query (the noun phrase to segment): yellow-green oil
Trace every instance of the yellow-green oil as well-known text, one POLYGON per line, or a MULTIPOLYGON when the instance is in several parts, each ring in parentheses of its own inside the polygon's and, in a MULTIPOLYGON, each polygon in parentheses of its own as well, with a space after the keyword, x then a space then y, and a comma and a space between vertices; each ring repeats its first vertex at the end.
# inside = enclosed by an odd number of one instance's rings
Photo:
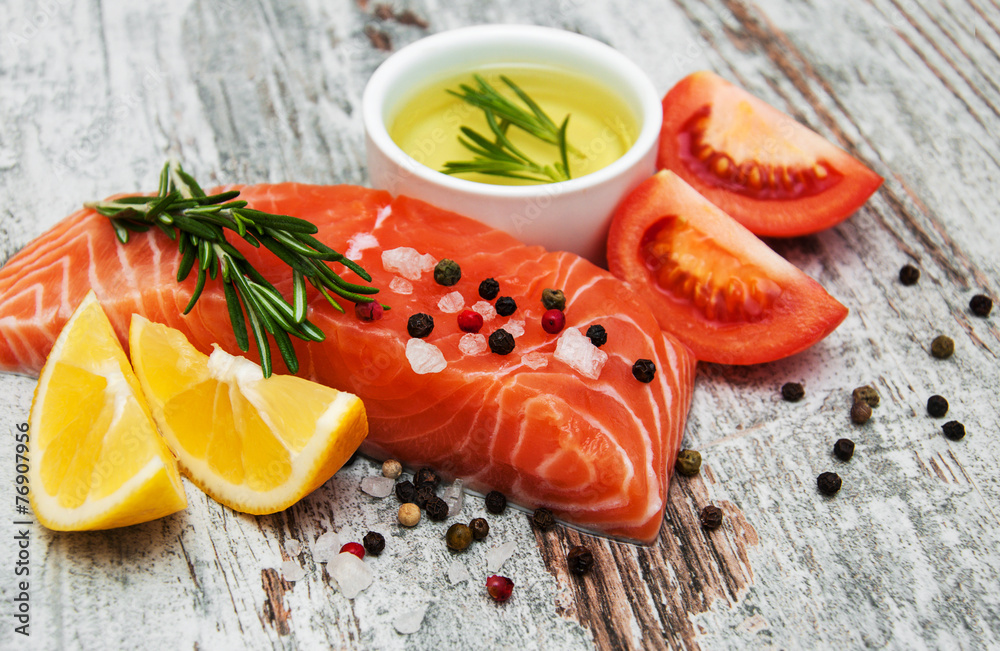
MULTIPOLYGON (((637 135, 637 121, 625 102, 606 87, 584 76, 554 67, 531 65, 507 65, 482 68, 475 71, 496 89, 522 106, 521 102, 501 80, 500 75, 508 77, 531 97, 558 126, 568 114, 567 142, 578 151, 569 153, 570 177, 578 178, 607 166, 622 156, 633 144, 637 135)), ((476 87, 472 71, 433 81, 407 99, 387 123, 390 136, 403 151, 425 166, 441 171, 447 161, 470 161, 474 155, 459 142, 460 127, 468 126, 493 141, 493 136, 481 110, 448 93, 448 89, 458 91, 461 83, 476 87)), ((561 160, 558 148, 512 126, 506 134, 513 144, 539 164, 552 165, 561 160)), ((455 177, 483 183, 514 185, 532 184, 538 182, 466 172, 455 177)))

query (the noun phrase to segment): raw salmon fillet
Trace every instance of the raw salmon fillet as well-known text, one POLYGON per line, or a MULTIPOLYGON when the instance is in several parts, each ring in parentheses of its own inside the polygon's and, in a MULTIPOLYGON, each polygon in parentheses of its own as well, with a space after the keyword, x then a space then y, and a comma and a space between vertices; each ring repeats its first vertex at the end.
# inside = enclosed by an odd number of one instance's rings
MULTIPOLYGON (((371 431, 361 451, 377 458, 395 457, 411 468, 431 466, 447 477, 461 477, 473 491, 501 490, 513 502, 529 508, 548 507, 562 520, 583 528, 646 543, 654 541, 661 525, 667 490, 692 393, 695 360, 685 347, 661 331, 651 311, 617 279, 576 255, 525 246, 507 234, 418 201, 358 187, 281 184, 240 187, 252 208, 309 219, 319 227, 318 239, 356 259, 372 276, 382 302, 392 307, 379 322, 362 322, 348 301, 346 315, 336 312, 311 288, 309 318, 327 334, 325 342, 307 344, 293 338, 300 361, 300 375, 360 396, 366 405, 371 431), (501 326, 520 334, 511 355, 462 353, 456 315, 438 308, 442 296, 458 291, 467 308, 480 301, 478 283, 489 276, 500 282, 500 295, 516 299, 516 313, 487 321, 481 333, 486 336, 501 326), (592 323, 605 326, 607 362, 596 380, 553 357, 559 336, 546 333, 541 326, 543 288, 562 288, 567 298, 566 327, 585 332, 592 323), (407 246, 436 260, 448 257, 461 264, 462 279, 452 287, 437 285, 430 270, 407 282, 384 268, 382 253, 407 246), (424 341, 440 349, 448 366, 436 373, 416 374, 406 354, 408 316, 420 312, 432 315, 436 327, 424 341), (644 385, 632 376, 631 365, 640 357, 654 361, 657 370, 653 382, 644 385)), ((37 375, 60 329, 88 290, 93 288, 125 345, 132 312, 183 331, 196 347, 209 354, 213 343, 239 355, 220 283, 210 281, 192 313, 181 315, 194 287, 194 273, 182 284, 174 280, 180 259, 175 244, 154 228, 121 246, 106 218, 86 209, 71 216, 13 257, 0 271, 0 369, 37 375)), ((291 296, 291 272, 268 252, 243 245, 241 250, 284 295, 291 296)), ((275 372, 287 372, 275 349, 275 372)), ((360 280, 344 269, 345 278, 360 280)))

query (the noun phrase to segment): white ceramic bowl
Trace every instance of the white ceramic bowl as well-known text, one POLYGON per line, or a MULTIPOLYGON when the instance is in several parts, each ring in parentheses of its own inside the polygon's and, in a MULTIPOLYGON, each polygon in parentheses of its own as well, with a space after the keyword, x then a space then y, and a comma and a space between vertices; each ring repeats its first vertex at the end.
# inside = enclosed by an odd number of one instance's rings
POLYGON ((621 53, 597 41, 577 34, 544 27, 519 25, 484 25, 457 29, 428 36, 394 53, 374 72, 365 89, 362 106, 370 183, 376 188, 414 197, 478 220, 510 233, 527 244, 539 244, 551 250, 572 251, 602 265, 608 227, 616 205, 627 193, 655 171, 656 147, 662 120, 661 101, 648 77, 621 53), (634 114, 639 129, 635 143, 622 157, 601 170, 563 182, 524 186, 509 186, 480 183, 450 176, 425 166, 406 154, 390 137, 387 127, 401 105, 427 84, 447 76, 473 72, 484 65, 544 63, 590 77, 619 96, 634 114))

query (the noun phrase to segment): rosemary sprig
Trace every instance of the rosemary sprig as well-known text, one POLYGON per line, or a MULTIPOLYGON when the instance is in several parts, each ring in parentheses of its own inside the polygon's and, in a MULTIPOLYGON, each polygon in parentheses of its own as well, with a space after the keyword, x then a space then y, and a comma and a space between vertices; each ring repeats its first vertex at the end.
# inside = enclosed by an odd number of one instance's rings
POLYGON ((506 76, 499 77, 525 105, 527 109, 501 94, 480 75, 474 74, 477 89, 465 84, 460 85, 461 93, 451 90, 447 92, 482 110, 493 136, 493 141, 467 126, 461 127, 460 143, 476 156, 470 161, 448 161, 441 171, 448 174, 472 173, 543 182, 557 182, 571 179, 568 152, 578 153, 567 141, 566 132, 570 115, 566 116, 558 127, 530 96, 506 76), (539 164, 517 148, 507 136, 509 126, 514 126, 537 138, 558 147, 560 160, 550 165, 539 164))
POLYGON ((175 161, 168 161, 161 172, 157 196, 132 196, 84 204, 109 218, 119 240, 127 244, 131 232, 144 232, 155 226, 176 242, 182 256, 177 275, 177 282, 185 280, 193 269, 198 270, 195 289, 183 313, 189 313, 200 297, 208 279, 221 278, 231 323, 239 347, 246 353, 249 349, 247 319, 259 352, 264 376, 271 376, 272 366, 268 335, 273 338, 289 370, 294 374, 300 366, 288 335, 308 341, 323 341, 325 334, 306 318, 306 281, 313 285, 337 311, 345 312, 332 293, 356 303, 373 301, 378 288, 344 281, 326 262, 339 262, 370 283, 371 277, 363 268, 313 237, 319 229, 309 221, 290 216, 267 213, 249 208, 235 190, 208 196, 193 178, 175 161), (226 230, 232 231, 254 247, 264 246, 291 268, 293 277, 293 296, 290 303, 249 262, 226 238, 226 230))

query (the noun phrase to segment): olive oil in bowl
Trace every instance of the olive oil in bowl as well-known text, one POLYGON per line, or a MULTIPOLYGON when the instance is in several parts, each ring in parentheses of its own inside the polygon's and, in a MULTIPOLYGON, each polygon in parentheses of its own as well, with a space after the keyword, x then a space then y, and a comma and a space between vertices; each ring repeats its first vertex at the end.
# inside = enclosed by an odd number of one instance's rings
MULTIPOLYGON (((591 79, 564 69, 538 65, 497 65, 475 70, 495 89, 516 103, 528 109, 500 77, 506 76, 525 92, 558 126, 569 115, 567 132, 569 175, 575 179, 606 167, 626 153, 637 138, 637 121, 625 102, 608 89, 591 79)), ((461 84, 476 87, 472 72, 438 79, 417 91, 403 102, 387 122, 389 135, 400 148, 415 160, 432 169, 441 171, 449 161, 471 161, 475 155, 459 142, 461 126, 469 127, 492 141, 494 137, 482 110, 447 91, 458 91, 461 84)), ((562 160, 559 148, 511 125, 506 133, 507 138, 523 154, 542 165, 553 165, 562 160)), ((475 182, 508 185, 528 185, 544 182, 478 173, 461 173, 453 176, 475 182)))

